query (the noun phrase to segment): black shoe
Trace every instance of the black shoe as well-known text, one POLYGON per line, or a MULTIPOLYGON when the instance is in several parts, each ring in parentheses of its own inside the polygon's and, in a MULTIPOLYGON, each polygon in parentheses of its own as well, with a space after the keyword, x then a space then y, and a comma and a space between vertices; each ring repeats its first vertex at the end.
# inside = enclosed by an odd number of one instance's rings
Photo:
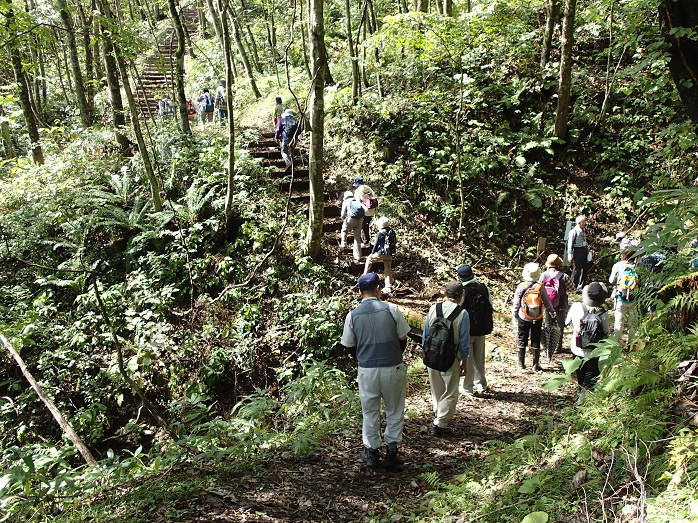
POLYGON ((398 456, 398 452, 394 451, 388 450, 383 465, 385 469, 399 471, 404 469, 404 463, 402 459, 398 456))
POLYGON ((451 429, 447 427, 446 428, 442 428, 432 423, 430 431, 432 435, 440 437, 446 437, 453 436, 453 433, 451 429))
POLYGON ((380 462, 380 451, 377 449, 367 448, 366 446, 365 450, 365 454, 364 458, 368 467, 375 468, 379 466, 380 462))

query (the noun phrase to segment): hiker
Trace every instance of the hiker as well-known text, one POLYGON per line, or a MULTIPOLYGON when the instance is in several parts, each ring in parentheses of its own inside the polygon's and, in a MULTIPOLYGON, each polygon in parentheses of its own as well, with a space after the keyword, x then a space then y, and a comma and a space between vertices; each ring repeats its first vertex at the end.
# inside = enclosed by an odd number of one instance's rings
POLYGON ((363 204, 365 208, 365 215, 362 227, 362 247, 368 247, 371 243, 371 238, 369 228, 369 226, 373 218, 377 214, 378 202, 373 191, 369 186, 365 185, 362 177, 358 176, 354 179, 353 186, 355 199, 363 204))
POLYGON ((200 109, 199 113, 201 126, 204 127, 206 123, 212 123, 215 105, 213 97, 210 93, 208 88, 203 88, 201 95, 197 99, 200 109))
POLYGON ((629 344, 633 339, 638 319, 637 299, 640 291, 640 283, 634 261, 636 253, 635 249, 629 248, 621 252, 621 260, 613 266, 608 282, 614 287, 611 297, 614 301, 614 332, 618 333, 618 340, 620 344, 627 326, 629 344))
POLYGON ((404 421, 404 411, 407 377, 407 367, 403 361, 403 353, 407 344, 406 337, 410 327, 396 305, 380 301, 381 283, 377 274, 369 273, 359 277, 357 284, 361 298, 361 304, 347 314, 340 343, 351 356, 355 357, 358 363, 358 387, 363 416, 362 437, 365 449, 364 456, 368 467, 378 467, 381 459, 380 413, 382 400, 385 407, 386 424, 383 438, 388 448, 383 464, 386 469, 401 468, 402 462, 398 455, 398 445, 402 440, 404 421))
MULTIPOLYGON (((364 270, 364 274, 368 274, 374 262, 383 262, 384 266, 385 287, 383 289, 383 293, 391 293, 392 289, 391 285, 393 280, 392 265, 394 256, 396 253, 396 235, 394 230, 389 227, 389 221, 387 217, 383 216, 376 221, 379 230, 373 247, 371 252, 367 257, 364 270)), ((363 217, 365 222, 366 216, 363 217)))
POLYGON ((576 285, 578 290, 581 290, 587 277, 587 267, 589 263, 589 244, 587 241, 587 235, 585 230, 587 223, 587 217, 581 214, 575 220, 575 225, 567 239, 567 259, 572 265, 572 281, 576 285))
MULTIPOLYGON (((582 302, 572 303, 566 318, 566 325, 573 327, 573 334, 571 340, 571 350, 575 359, 584 359, 593 351, 594 347, 588 344, 597 342, 608 336, 609 330, 608 314, 603 306, 605 300, 608 296, 608 291, 604 284, 598 282, 594 282, 584 287, 582 295, 582 302)), ((599 368, 599 357, 587 358, 576 371, 576 377, 580 387, 580 391, 577 403, 580 404, 588 390, 592 388, 600 373, 599 368)))
POLYGON ((461 282, 463 293, 460 304, 467 311, 470 324, 469 334, 470 338, 470 354, 467 360, 467 371, 463 379, 460 389, 460 393, 467 396, 484 392, 488 386, 485 371, 485 354, 486 350, 485 337, 493 331, 493 310, 490 293, 486 285, 480 282, 474 277, 472 267, 466 264, 461 264, 456 270, 461 282))
POLYGON ((223 79, 219 79, 215 92, 214 105, 217 110, 218 120, 220 125, 224 125, 228 118, 227 96, 226 85, 226 81, 223 79))
POLYGON ((345 191, 340 216, 342 220, 342 227, 340 235, 340 248, 344 249, 346 245, 347 230, 351 230, 353 234, 353 258, 355 263, 359 263, 361 256, 361 247, 360 243, 361 227, 365 211, 362 205, 354 199, 354 194, 350 191, 345 191))
POLYGON ((160 99, 157 104, 157 115, 162 116, 167 116, 174 115, 174 108, 171 102, 167 99, 160 99))
POLYGON ((533 369, 538 372, 543 370, 540 364, 540 345, 543 319, 545 310, 554 315, 555 311, 546 292, 538 281, 540 275, 539 264, 532 262, 523 266, 522 275, 523 282, 519 283, 515 292, 512 309, 512 317, 518 331, 518 367, 525 370, 525 356, 530 334, 530 340, 533 358, 533 369))
POLYGON ((285 170, 288 171, 292 168, 292 148, 291 144, 294 143, 296 133, 298 129, 298 122, 292 110, 290 109, 285 109, 281 114, 279 122, 276 128, 275 137, 280 146, 280 151, 286 167, 285 170))
POLYGON ((277 96, 275 99, 275 104, 273 114, 273 129, 277 129, 281 115, 284 110, 284 108, 281 97, 277 96))
POLYGON ((450 337, 450 342, 447 346, 453 358, 453 362, 447 370, 441 371, 433 368, 427 367, 430 385, 432 402, 434 413, 434 419, 430 427, 430 434, 437 436, 451 436, 454 432, 448 427, 454 415, 459 395, 459 383, 461 375, 467 376, 467 363, 470 352, 470 324, 467 311, 459 306, 463 296, 463 287, 460 282, 452 281, 445 286, 445 301, 432 305, 425 319, 422 339, 425 352, 430 341, 430 336, 437 337, 436 329, 446 329, 445 335, 450 337), (447 318, 449 322, 447 326, 438 319, 447 318))
POLYGON ((560 330, 559 338, 555 348, 548 347, 549 352, 548 357, 551 362, 553 353, 561 350, 566 316, 569 304, 568 299, 568 293, 573 292, 575 288, 571 278, 563 271, 563 259, 558 255, 553 253, 549 255, 546 261, 547 270, 542 273, 538 281, 542 284, 555 310, 554 316, 546 310, 545 319, 545 325, 551 325, 556 322, 560 330))

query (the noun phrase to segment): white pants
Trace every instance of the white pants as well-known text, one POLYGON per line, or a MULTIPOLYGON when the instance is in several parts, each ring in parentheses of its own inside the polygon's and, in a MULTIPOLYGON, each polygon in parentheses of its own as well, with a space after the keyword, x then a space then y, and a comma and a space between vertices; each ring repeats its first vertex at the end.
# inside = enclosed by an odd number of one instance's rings
POLYGON ((393 256, 376 253, 368 254, 365 265, 364 274, 367 274, 370 270, 374 262, 383 262, 384 266, 384 283, 385 285, 384 290, 389 291, 392 287, 392 280, 393 276, 392 271, 392 266, 393 256))
POLYGON ((472 393, 475 384, 483 390, 487 388, 487 380, 485 376, 485 335, 482 336, 470 336, 471 348, 469 357, 467 359, 467 373, 462 382, 463 389, 468 393, 472 393))
POLYGON ((381 398, 385 406, 386 416, 386 425, 384 436, 385 443, 401 443, 404 424, 404 412, 407 377, 407 366, 404 363, 390 367, 368 368, 358 367, 358 375, 359 395, 363 414, 362 437, 364 446, 374 449, 379 449, 382 445, 380 433, 380 420, 381 398))
POLYGON ((614 332, 619 332, 619 342, 621 342, 626 328, 627 326, 628 336, 628 343, 631 343, 632 339, 634 338, 638 320, 638 310, 637 303, 625 303, 616 298, 614 305, 614 332))
POLYGON ((445 372, 441 372, 427 367, 429 377, 434 415, 434 424, 441 428, 447 428, 454 415, 459 395, 460 367, 460 361, 457 357, 451 368, 445 372))
POLYGON ((343 221, 340 236, 340 242, 343 247, 346 243, 348 229, 352 231, 354 236, 353 243, 353 258, 357 263, 361 257, 361 234, 363 218, 348 218, 343 221))

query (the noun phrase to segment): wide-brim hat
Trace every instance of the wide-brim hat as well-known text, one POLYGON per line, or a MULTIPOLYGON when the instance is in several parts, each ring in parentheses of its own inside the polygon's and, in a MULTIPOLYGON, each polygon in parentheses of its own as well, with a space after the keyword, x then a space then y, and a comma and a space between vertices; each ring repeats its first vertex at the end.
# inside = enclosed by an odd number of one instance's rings
POLYGON ((540 275, 540 269, 538 263, 530 262, 523 267, 522 273, 522 277, 524 281, 529 282, 533 282, 537 281, 540 275))
POLYGON ((353 198, 354 196, 354 194, 350 191, 345 191, 343 197, 344 200, 353 198))
POLYGON ((550 254, 547 259, 546 262, 546 266, 550 268, 552 267, 556 268, 561 266, 563 265, 563 261, 558 254, 550 254))
POLYGON ((601 307, 608 296, 608 291, 605 285, 599 282, 594 282, 584 287, 582 295, 583 303, 590 307, 601 307))

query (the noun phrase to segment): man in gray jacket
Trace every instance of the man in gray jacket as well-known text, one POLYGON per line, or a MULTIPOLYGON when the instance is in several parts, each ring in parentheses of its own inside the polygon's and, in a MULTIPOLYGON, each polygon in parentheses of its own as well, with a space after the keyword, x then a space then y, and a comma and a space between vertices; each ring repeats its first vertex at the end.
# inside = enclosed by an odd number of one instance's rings
POLYGON ((386 456, 383 464, 386 469, 401 468, 402 462, 398 456, 398 444, 402 441, 407 373, 407 367, 403 361, 403 353, 406 347, 406 337, 411 328, 396 305, 380 301, 382 290, 380 279, 375 273, 361 275, 357 281, 362 303, 347 314, 341 341, 348 353, 356 358, 358 363, 358 384, 363 416, 362 434, 366 462, 369 467, 378 467, 380 463, 382 442, 380 431, 380 421, 381 399, 385 407, 386 425, 383 437, 387 446, 386 456))

